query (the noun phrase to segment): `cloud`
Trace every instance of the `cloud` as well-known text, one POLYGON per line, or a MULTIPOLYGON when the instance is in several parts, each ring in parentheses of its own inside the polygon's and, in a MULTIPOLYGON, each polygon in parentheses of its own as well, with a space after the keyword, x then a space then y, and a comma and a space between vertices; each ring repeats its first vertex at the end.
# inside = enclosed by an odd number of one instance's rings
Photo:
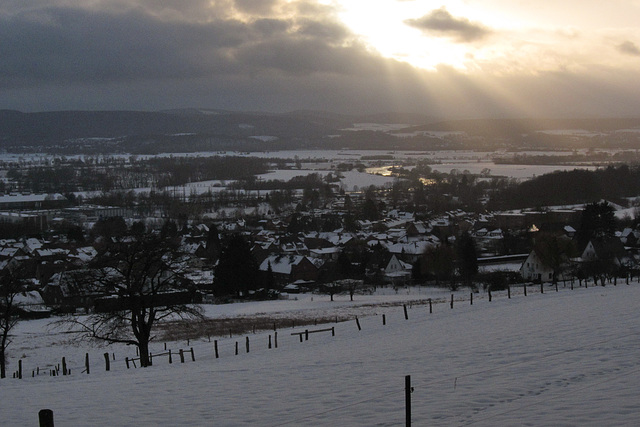
POLYGON ((624 54, 630 55, 633 56, 640 56, 640 49, 636 44, 632 42, 627 40, 617 46, 618 51, 624 54))
MULTIPOLYGON (((640 92, 636 69, 616 69, 608 56, 600 69, 591 66, 593 57, 588 50, 576 62, 590 67, 566 67, 561 71, 553 59, 546 68, 530 62, 550 57, 529 43, 504 52, 521 52, 505 58, 523 63, 496 67, 496 58, 485 57, 480 50, 470 52, 467 61, 480 65, 465 72, 443 66, 428 72, 382 56, 364 45, 340 20, 332 3, 304 0, 237 1, 233 0, 91 0, 8 0, 0 4, 0 108, 39 111, 63 109, 133 109, 146 110, 192 107, 244 110, 287 111, 298 109, 320 109, 348 113, 404 111, 451 117, 552 114, 633 114, 640 110, 640 92)), ((482 40, 491 30, 469 20, 453 17, 443 7, 413 23, 427 32, 462 42, 482 40)), ((556 46, 552 37, 541 45, 562 53, 575 50, 573 45, 556 46)), ((490 47, 498 50, 501 39, 490 47)), ((628 35, 607 40, 624 40, 628 35)), ((618 56, 612 48, 609 54, 618 56)))
POLYGON ((403 21, 408 25, 419 29, 428 34, 439 36, 448 37, 459 43, 466 43, 478 41, 486 37, 492 33, 492 30, 481 24, 472 22, 466 18, 457 18, 451 15, 447 10, 445 6, 443 6, 418 19, 411 19, 403 21))
MULTIPOLYGON (((344 26, 323 16, 316 18, 262 18, 258 15, 244 21, 231 17, 203 22, 181 19, 167 19, 164 14, 160 17, 144 8, 135 8, 124 13, 68 7, 48 7, 22 11, 12 16, 0 16, 0 57, 0 88, 73 82, 83 83, 157 79, 162 78, 182 79, 219 76, 230 74, 251 76, 266 70, 276 69, 295 74, 310 74, 323 71, 342 72, 348 69, 352 72, 359 67, 356 61, 365 59, 365 48, 351 42, 352 35, 344 26)), ((254 2, 244 2, 243 7, 257 7, 254 2)))

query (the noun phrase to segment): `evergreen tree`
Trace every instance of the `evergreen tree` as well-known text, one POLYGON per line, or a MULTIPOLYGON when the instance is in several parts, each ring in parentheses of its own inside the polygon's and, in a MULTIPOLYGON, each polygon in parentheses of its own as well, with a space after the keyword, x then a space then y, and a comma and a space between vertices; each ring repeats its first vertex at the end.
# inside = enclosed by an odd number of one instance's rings
POLYGON ((465 231, 458 239, 456 245, 456 252, 458 264, 458 270, 461 277, 466 286, 472 287, 474 278, 478 272, 477 254, 474 239, 465 231))
POLYGON ((223 249, 218 264, 215 268, 213 286, 214 294, 218 296, 231 295, 247 295, 248 291, 258 288, 261 284, 257 262, 246 240, 240 234, 235 234, 230 239, 227 245, 223 249))
POLYGON ((591 239, 596 238, 602 239, 614 236, 616 228, 616 221, 614 209, 607 201, 597 202, 586 205, 582 213, 581 220, 581 224, 577 233, 578 243, 582 249, 591 239))

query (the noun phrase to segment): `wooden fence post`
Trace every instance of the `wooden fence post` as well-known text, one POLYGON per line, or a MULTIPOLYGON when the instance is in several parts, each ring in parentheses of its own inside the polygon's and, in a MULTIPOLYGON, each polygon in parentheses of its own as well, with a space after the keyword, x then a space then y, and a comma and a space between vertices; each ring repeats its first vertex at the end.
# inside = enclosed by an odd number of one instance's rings
POLYGON ((271 334, 269 334, 268 339, 268 349, 271 349, 272 347, 272 339, 271 334))
POLYGON ((274 347, 277 348, 278 348, 277 333, 278 335, 277 331, 275 332, 274 333, 274 347))
POLYGON ((129 363, 129 359, 127 356, 125 359, 127 369, 131 368, 130 367, 129 363))
POLYGON ((170 348, 168 352, 169 358, 169 363, 172 364, 172 351, 170 348))
POLYGON ((429 312, 431 315, 432 311, 432 299, 430 298, 428 299, 429 305, 429 312))
POLYGON ((527 294, 527 286, 525 282, 524 287, 524 295, 526 298, 527 294))
POLYGON ((470 305, 473 305, 473 292, 471 292, 470 295, 470 305))
POLYGON ((403 305, 405 320, 408 320, 408 315, 407 308, 406 304, 403 305))
POLYGON ((38 412, 39 421, 39 426, 42 427, 54 427, 54 422, 53 411, 49 409, 43 409, 38 412))
POLYGON ((89 354, 87 352, 85 356, 85 361, 86 373, 89 374, 90 374, 89 354))
POLYGON ((191 349, 190 349, 192 361, 195 362, 195 359, 194 350, 192 346, 191 349))
POLYGON ((219 358, 218 345, 218 341, 216 340, 214 340, 214 347, 215 357, 216 359, 219 358))
POLYGON ((235 355, 238 355, 239 351, 238 353, 238 341, 236 341, 235 344, 235 355))
POLYGON ((307 328, 305 331, 305 341, 308 341, 309 336, 309 332, 307 328))
POLYGON ((179 349, 180 362, 183 363, 185 362, 184 356, 184 352, 183 349, 179 349))
POLYGON ((249 337, 247 335, 246 340, 246 353, 249 353, 250 351, 249 337))
POLYGON ((406 426, 409 427, 411 426, 411 395, 412 391, 411 382, 411 378, 408 374, 405 378, 405 406, 406 422, 406 426))
POLYGON ((382 321, 383 325, 386 325, 386 316, 384 313, 382 316, 382 321))
POLYGON ((492 300, 492 294, 490 289, 489 287, 488 292, 489 302, 493 301, 492 300))
POLYGON ((335 336, 335 327, 333 327, 331 328, 332 332, 332 336, 335 336))
POLYGON ((62 357, 62 370, 63 376, 66 376, 67 374, 66 358, 64 357, 62 357))
POLYGON ((454 303, 454 296, 452 293, 451 295, 450 308, 453 309, 454 303))
POLYGON ((510 287, 508 284, 507 288, 508 294, 508 299, 511 299, 511 294, 510 287))
POLYGON ((540 286, 540 293, 543 294, 544 292, 543 284, 541 281, 540 286))
POLYGON ((19 359, 18 364, 18 379, 22 379, 22 359, 19 359))
POLYGON ((356 318, 355 318, 357 326, 359 331, 361 330, 361 326, 358 318, 356 315, 356 318))
POLYGON ((110 364, 109 353, 107 352, 105 353, 104 354, 105 361, 106 367, 106 371, 110 371, 110 364))

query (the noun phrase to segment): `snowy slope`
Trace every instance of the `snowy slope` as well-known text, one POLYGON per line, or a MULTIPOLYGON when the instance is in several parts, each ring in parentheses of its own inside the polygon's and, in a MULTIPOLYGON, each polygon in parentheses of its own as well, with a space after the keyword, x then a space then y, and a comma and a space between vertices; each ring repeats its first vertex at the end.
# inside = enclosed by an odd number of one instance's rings
MULTIPOLYGON (((335 338, 328 332, 313 334, 302 344, 292 333, 302 329, 279 329, 278 349, 267 349, 268 333, 250 334, 251 353, 245 352, 245 337, 219 338, 220 359, 214 358, 212 342, 189 343, 195 350, 196 362, 168 364, 167 358, 155 359, 153 368, 126 370, 122 348, 111 349, 117 356, 111 372, 105 372, 100 349, 89 349, 94 365, 90 376, 75 368, 69 377, 29 376, 34 363, 40 363, 43 353, 56 360, 61 354, 75 354, 74 367, 82 364, 85 348, 69 348, 59 344, 30 353, 30 347, 38 347, 45 342, 36 329, 43 324, 24 322, 14 343, 24 354, 25 378, 0 380, 2 425, 36 425, 38 409, 52 408, 58 426, 117 425, 316 426, 404 426, 404 375, 412 375, 413 425, 445 426, 458 425, 594 425, 635 425, 640 419, 640 322, 640 284, 554 290, 548 288, 543 295, 530 288, 527 298, 517 291, 509 300, 504 293, 494 293, 491 303, 484 294, 476 295, 471 306, 466 292, 458 293, 453 311, 445 301, 435 304, 430 315, 427 306, 414 304, 408 311, 409 320, 405 320, 402 306, 376 308, 376 314, 360 318, 361 332, 353 321, 334 324, 335 338), (234 356, 235 341, 239 341, 240 355, 234 356), (384 312, 387 325, 381 325, 384 312)), ((50 333, 50 342, 59 343, 63 336, 50 333)), ((183 343, 168 343, 175 350, 188 347, 183 343)))

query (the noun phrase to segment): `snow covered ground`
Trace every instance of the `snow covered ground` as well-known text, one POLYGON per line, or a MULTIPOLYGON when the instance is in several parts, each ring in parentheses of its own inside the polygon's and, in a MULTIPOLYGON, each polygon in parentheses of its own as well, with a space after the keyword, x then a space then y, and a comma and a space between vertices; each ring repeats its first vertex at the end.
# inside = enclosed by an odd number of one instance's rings
MULTIPOLYGON (((484 293, 474 295, 474 305, 470 305, 468 291, 457 292, 453 310, 449 306, 449 292, 432 289, 387 291, 390 295, 357 296, 353 303, 343 296, 332 304, 326 296, 303 295, 296 300, 212 306, 205 308, 209 316, 227 317, 252 314, 325 311, 330 310, 344 314, 359 306, 361 331, 354 320, 309 328, 335 327, 335 337, 329 332, 312 333, 302 344, 295 334, 305 329, 278 329, 278 348, 268 348, 268 340, 273 331, 250 334, 250 353, 245 353, 246 336, 218 338, 220 358, 214 356, 212 341, 167 343, 175 355, 170 366, 167 356, 154 358, 154 367, 127 370, 123 357, 136 355, 133 349, 68 347, 59 331, 46 332, 44 320, 20 323, 12 347, 11 371, 16 369, 15 355, 23 358, 24 379, 0 380, 0 425, 37 425, 38 410, 52 408, 57 426, 111 425, 280 426, 404 426, 404 377, 410 374, 414 391, 411 396, 413 425, 445 426, 458 425, 541 425, 566 426, 637 425, 640 415, 640 283, 628 285, 558 290, 530 288, 526 298, 518 288, 509 300, 504 292, 494 293, 492 303, 484 293), (65 354, 73 371, 69 377, 31 376, 33 367, 58 361, 65 354), (179 363, 176 351, 194 347, 196 362, 179 363), (110 372, 104 372, 103 352, 117 355, 110 372), (81 372, 85 352, 89 352, 92 365, 90 376, 81 372), (402 305, 383 306, 379 303, 407 301, 409 320, 405 320, 402 305), (430 315, 428 306, 417 302, 430 297, 438 301, 430 315), (239 343, 240 355, 235 355, 235 342, 239 343)), ((153 351, 161 351, 163 343, 155 343, 153 351)))

